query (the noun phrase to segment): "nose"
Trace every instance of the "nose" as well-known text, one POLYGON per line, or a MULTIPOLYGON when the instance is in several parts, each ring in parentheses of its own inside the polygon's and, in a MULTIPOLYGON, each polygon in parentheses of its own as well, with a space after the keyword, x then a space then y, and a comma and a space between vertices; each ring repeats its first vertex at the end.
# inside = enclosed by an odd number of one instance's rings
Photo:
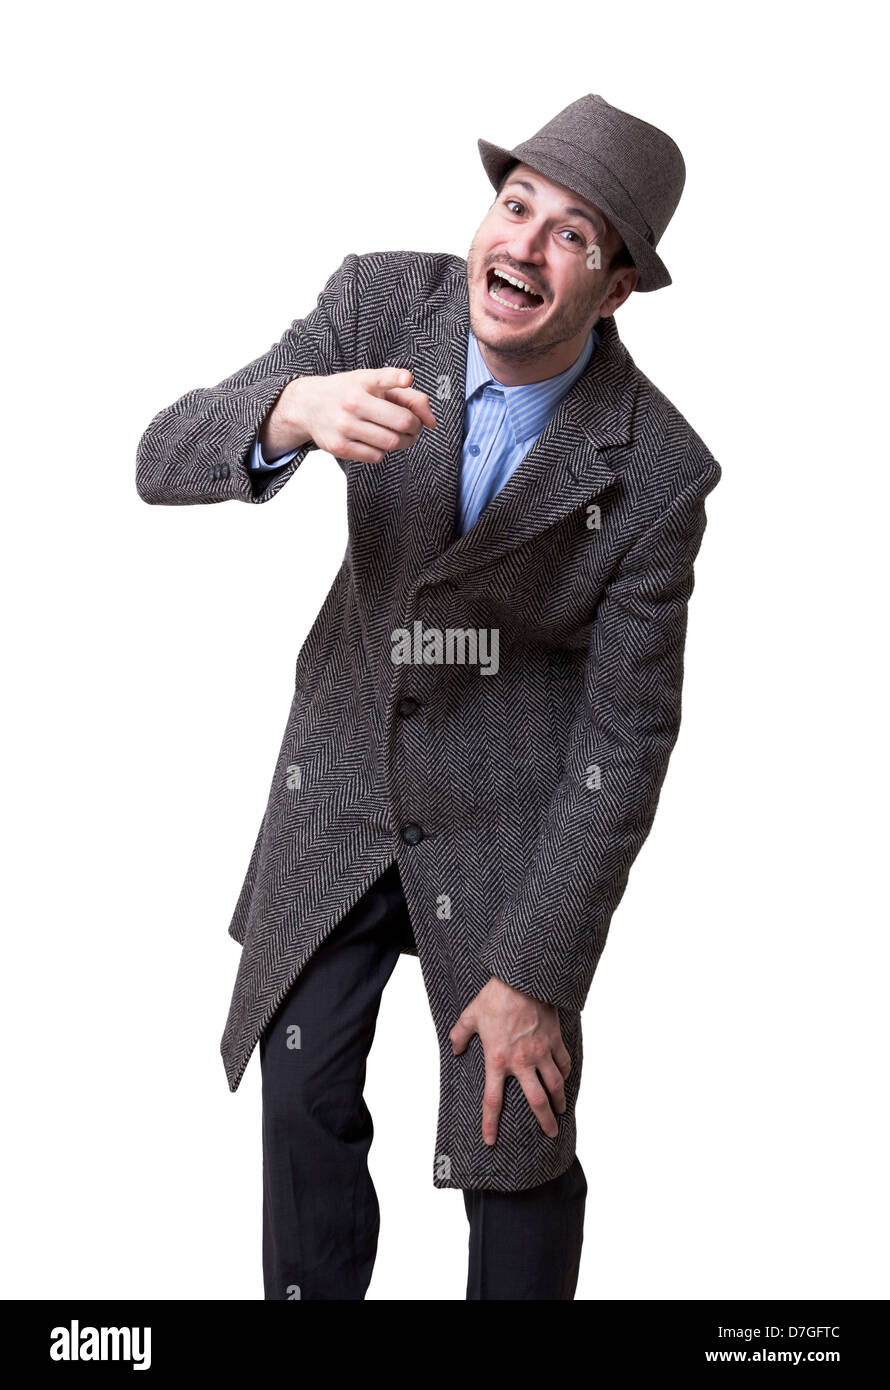
POLYGON ((542 229, 529 222, 511 229, 511 235, 506 247, 509 255, 519 263, 541 265, 545 259, 543 248, 542 229))

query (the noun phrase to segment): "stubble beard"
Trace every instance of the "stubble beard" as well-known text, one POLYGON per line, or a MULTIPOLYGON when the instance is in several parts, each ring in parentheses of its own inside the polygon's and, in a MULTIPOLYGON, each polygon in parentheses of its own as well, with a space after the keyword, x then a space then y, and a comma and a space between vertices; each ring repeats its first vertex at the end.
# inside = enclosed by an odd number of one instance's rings
MULTIPOLYGON (((591 315, 602 302, 601 272, 591 271, 591 284, 587 292, 578 291, 560 305, 555 313, 541 328, 541 337, 533 325, 529 325, 527 336, 521 338, 506 334, 501 338, 494 338, 490 322, 484 315, 478 323, 471 298, 470 321, 475 338, 492 354, 514 363, 530 363, 546 356, 555 348, 580 334, 585 327, 595 323, 598 315, 591 320, 591 315)), ((478 258, 472 250, 468 259, 468 280, 471 284, 477 276, 478 258)))

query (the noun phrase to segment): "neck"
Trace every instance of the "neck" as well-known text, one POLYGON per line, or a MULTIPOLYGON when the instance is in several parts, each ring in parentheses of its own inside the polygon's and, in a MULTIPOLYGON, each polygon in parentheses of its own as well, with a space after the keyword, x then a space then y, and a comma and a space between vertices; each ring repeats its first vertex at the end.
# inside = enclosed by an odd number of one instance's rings
POLYGON ((561 374, 575 363, 583 350, 593 324, 574 337, 543 350, 532 345, 527 348, 518 348, 505 352, 477 337, 480 352, 487 369, 499 384, 507 386, 527 385, 550 379, 561 374))

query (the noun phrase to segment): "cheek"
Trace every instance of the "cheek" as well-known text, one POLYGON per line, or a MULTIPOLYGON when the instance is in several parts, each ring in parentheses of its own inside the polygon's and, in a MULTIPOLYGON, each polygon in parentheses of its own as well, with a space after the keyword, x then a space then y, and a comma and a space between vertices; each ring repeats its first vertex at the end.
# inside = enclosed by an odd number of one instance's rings
POLYGON ((592 269, 587 269, 586 254, 581 257, 579 264, 570 276, 563 276, 557 288, 557 294, 563 303, 583 304, 595 294, 600 277, 599 271, 592 269))
POLYGON ((484 260, 492 255, 495 249, 497 242, 496 230, 491 220, 487 218, 479 227, 471 244, 471 250, 477 259, 484 260))
POLYGON ((487 217, 477 228, 471 242, 471 250, 477 254, 484 252, 488 244, 492 240, 490 222, 487 217))

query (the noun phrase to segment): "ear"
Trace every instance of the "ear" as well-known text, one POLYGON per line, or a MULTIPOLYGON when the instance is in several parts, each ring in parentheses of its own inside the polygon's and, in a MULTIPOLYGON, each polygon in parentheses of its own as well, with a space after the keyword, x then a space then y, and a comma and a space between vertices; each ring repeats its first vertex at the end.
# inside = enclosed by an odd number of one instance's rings
POLYGON ((614 313, 629 297, 636 287, 639 280, 639 270, 635 267, 622 267, 616 274, 616 278, 601 309, 603 316, 614 313))

